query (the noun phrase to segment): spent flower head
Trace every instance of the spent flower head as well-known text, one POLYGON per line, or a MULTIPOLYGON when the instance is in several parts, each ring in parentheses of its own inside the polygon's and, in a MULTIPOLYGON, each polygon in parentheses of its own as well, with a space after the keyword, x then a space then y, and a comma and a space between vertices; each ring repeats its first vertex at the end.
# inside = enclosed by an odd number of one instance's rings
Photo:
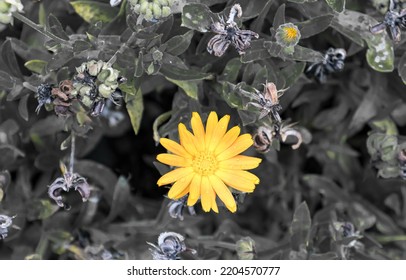
POLYGON ((179 260, 180 258, 178 255, 183 252, 188 251, 193 252, 191 253, 196 253, 196 251, 192 249, 187 248, 185 242, 184 243, 185 238, 181 235, 177 233, 173 232, 164 232, 159 235, 158 240, 158 245, 148 242, 146 243, 152 247, 149 249, 151 253, 154 260, 179 260))
POLYGON ((11 217, 7 215, 1 214, 0 215, 0 240, 1 240, 5 239, 8 235, 9 228, 12 227, 13 221, 12 221, 15 216, 11 217))
POLYGON ((290 48, 296 46, 300 40, 301 34, 297 26, 292 23, 288 23, 280 25, 276 31, 276 35, 275 36, 277 44, 285 48, 290 48))
POLYGON ((371 27, 370 30, 373 34, 377 34, 383 32, 387 28, 389 30, 392 38, 395 42, 399 42, 401 38, 401 29, 406 29, 406 9, 402 9, 400 12, 395 9, 395 4, 394 0, 390 0, 389 10, 386 13, 383 22, 377 24, 371 27))
POLYGON ((228 19, 225 23, 221 17, 220 22, 214 22, 210 27, 213 32, 217 33, 208 43, 207 50, 211 55, 212 53, 216 56, 222 56, 226 51, 231 44, 237 50, 240 55, 244 54, 246 49, 250 48, 250 43, 253 38, 257 39, 259 36, 258 34, 252 31, 248 30, 241 30, 237 24, 234 20, 235 16, 240 17, 242 16, 242 10, 240 4, 235 4, 231 9, 228 19))
POLYGON ((78 191, 82 198, 83 203, 88 200, 90 196, 90 187, 85 178, 81 176, 77 173, 74 173, 68 170, 66 166, 61 162, 60 167, 63 177, 58 177, 48 188, 48 193, 49 197, 55 201, 59 207, 62 207, 68 210, 70 206, 63 202, 63 198, 61 195, 61 191, 69 192, 69 190, 73 189, 76 191, 78 191))
POLYGON ((261 161, 259 158, 241 155, 239 154, 253 145, 251 134, 244 134, 240 136, 240 128, 236 126, 227 131, 230 116, 226 115, 219 120, 216 112, 210 112, 207 122, 206 128, 204 128, 200 115, 194 111, 191 120, 192 134, 182 122, 178 126, 180 144, 166 138, 161 138, 160 143, 172 153, 159 154, 156 160, 177 168, 165 174, 157 182, 158 186, 173 184, 168 194, 169 199, 178 199, 188 194, 187 206, 194 206, 200 197, 203 210, 208 213, 211 209, 218 214, 218 208, 216 200, 217 195, 220 199, 231 212, 235 212, 238 208, 229 187, 238 191, 252 193, 255 189, 255 185, 259 183, 259 178, 246 170, 257 168, 261 161))
POLYGON ((187 201, 188 197, 186 194, 185 196, 179 199, 175 200, 171 200, 171 201, 168 205, 168 212, 171 217, 183 221, 184 219, 183 213, 186 207, 188 210, 189 214, 193 216, 197 214, 196 213, 194 207, 195 206, 187 206, 187 201))

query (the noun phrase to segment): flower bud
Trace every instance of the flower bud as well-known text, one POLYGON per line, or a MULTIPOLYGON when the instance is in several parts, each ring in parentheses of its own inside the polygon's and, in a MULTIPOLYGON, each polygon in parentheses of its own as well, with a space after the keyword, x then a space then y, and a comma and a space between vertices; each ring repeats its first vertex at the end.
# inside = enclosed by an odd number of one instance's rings
POLYGON ((100 94, 103 98, 109 98, 114 91, 115 90, 110 87, 104 84, 100 84, 98 89, 100 94))

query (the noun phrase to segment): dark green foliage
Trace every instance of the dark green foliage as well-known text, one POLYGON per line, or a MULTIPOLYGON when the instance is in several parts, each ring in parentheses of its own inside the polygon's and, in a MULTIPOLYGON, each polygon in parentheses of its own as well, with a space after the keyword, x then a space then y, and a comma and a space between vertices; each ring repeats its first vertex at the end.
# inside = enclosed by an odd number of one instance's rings
POLYGON ((241 30, 252 30, 260 35, 241 56, 231 47, 219 58, 206 51, 208 41, 217 34, 210 31, 211 24, 227 18, 234 1, 229 0, 179 1, 171 15, 163 19, 147 21, 132 12, 126 0, 119 7, 110 7, 107 1, 23 1, 25 16, 37 24, 34 29, 17 18, 1 32, 0 63, 0 213, 14 218, 7 237, 0 244, 0 259, 99 259, 107 251, 113 259, 151 259, 148 242, 154 243, 161 232, 171 231, 183 234, 187 247, 197 250, 196 254, 181 253, 183 259, 404 259, 406 221, 406 94, 406 35, 395 44, 386 33, 372 34, 368 28, 384 20, 371 1, 241 0, 242 16, 234 19, 241 30), (253 147, 246 154, 263 158, 261 165, 253 171, 261 180, 254 193, 238 196, 238 212, 232 215, 222 206, 219 214, 202 212, 199 202, 195 205, 196 217, 185 211, 183 221, 171 218, 168 211, 167 189, 157 187, 156 180, 170 168, 154 161, 156 155, 164 150, 158 144, 160 137, 178 138, 177 125, 181 122, 189 125, 191 112, 199 112, 204 120, 212 109, 220 116, 230 114, 232 125, 241 125, 242 131, 255 135, 259 127, 274 128, 275 121, 271 118, 258 119, 259 109, 250 104, 256 91, 262 92, 266 83, 274 83, 278 90, 288 89, 279 100, 284 128, 296 131, 303 138, 299 149, 291 149, 297 141, 291 134, 284 140, 275 136, 266 154, 259 154, 253 147), (69 117, 56 117, 52 107, 53 99, 45 94, 63 80, 71 80, 77 74, 76 67, 90 60, 107 62, 126 79, 119 82, 120 104, 107 103, 99 117, 91 117, 87 111, 77 110, 69 117), (75 171, 86 179, 91 188, 90 199, 84 203, 75 191, 64 194, 71 207, 69 211, 59 209, 47 195, 47 188, 60 174, 59 161, 68 162, 73 132, 77 135, 75 171), (329 73, 324 84, 305 71, 313 63, 324 64, 326 51, 330 48, 346 50, 344 71, 329 73), (302 34, 299 43, 290 50, 275 42, 277 28, 284 23, 294 23, 302 34), (37 115, 38 100, 43 106, 37 115))

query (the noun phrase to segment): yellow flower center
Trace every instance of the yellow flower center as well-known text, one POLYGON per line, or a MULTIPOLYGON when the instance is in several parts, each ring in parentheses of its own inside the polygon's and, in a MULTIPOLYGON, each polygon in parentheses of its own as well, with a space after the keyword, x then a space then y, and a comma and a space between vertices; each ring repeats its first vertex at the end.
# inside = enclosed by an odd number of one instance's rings
POLYGON ((298 30, 296 28, 292 27, 286 27, 285 29, 284 27, 285 37, 286 39, 291 40, 295 39, 298 35, 298 30))
POLYGON ((216 158, 213 154, 205 152, 201 152, 193 159, 192 166, 193 167, 195 172, 203 176, 209 175, 214 173, 218 168, 218 163, 216 158))

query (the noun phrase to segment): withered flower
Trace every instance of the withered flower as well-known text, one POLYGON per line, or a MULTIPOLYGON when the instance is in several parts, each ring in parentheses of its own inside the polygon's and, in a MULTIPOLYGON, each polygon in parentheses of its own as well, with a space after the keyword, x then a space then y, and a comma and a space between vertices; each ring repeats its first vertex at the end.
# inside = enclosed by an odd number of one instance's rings
POLYGON ((292 136, 296 138, 297 142, 291 146, 293 150, 294 149, 298 149, 303 141, 302 134, 297 130, 292 127, 296 124, 287 124, 281 123, 283 124, 274 124, 272 128, 266 126, 262 126, 258 128, 257 133, 253 136, 254 142, 254 146, 258 152, 265 153, 269 151, 272 145, 272 141, 275 139, 279 139, 282 142, 286 142, 288 136, 292 136))
POLYGON ((259 119, 261 119, 271 113, 277 124, 281 123, 281 118, 278 112, 282 109, 281 105, 279 103, 279 99, 287 89, 277 90, 274 83, 267 83, 264 85, 264 89, 263 93, 256 90, 256 95, 251 96, 258 102, 251 102, 247 103, 261 109, 259 119))
POLYGON ((52 85, 46 83, 39 85, 37 88, 37 92, 35 96, 37 98, 38 104, 38 105, 35 111, 38 113, 39 113, 40 109, 46 104, 51 104, 53 99, 52 96, 51 92, 52 90, 52 85))
POLYGON ((184 220, 183 211, 184 213, 185 208, 187 208, 190 215, 194 216, 196 213, 194 207, 195 206, 187 206, 187 203, 188 195, 187 195, 177 200, 171 200, 171 201, 168 205, 168 209, 169 215, 173 218, 177 219, 177 218, 182 221, 184 220))
POLYGON ((244 54, 246 49, 250 48, 250 43, 253 38, 259 38, 258 34, 252 31, 248 30, 240 30, 237 24, 234 20, 235 16, 240 17, 242 16, 242 10, 240 4, 235 4, 231 9, 230 14, 228 20, 224 23, 224 19, 220 19, 220 22, 214 22, 210 27, 213 32, 218 34, 213 37, 208 43, 207 50, 209 53, 219 57, 223 55, 226 51, 230 45, 234 46, 240 55, 244 54))
POLYGON ((346 51, 341 48, 333 49, 335 48, 329 48, 325 54, 322 62, 316 62, 311 64, 306 70, 306 74, 310 76, 314 76, 320 83, 325 83, 328 75, 337 72, 344 70, 344 61, 346 57, 346 51))
POLYGON ((51 94, 53 98, 54 110, 57 116, 66 116, 72 113, 70 110, 72 103, 72 101, 76 99, 72 94, 72 90, 74 89, 73 84, 71 80, 63 80, 65 81, 61 81, 58 87, 52 89, 51 94))
POLYGON ((186 251, 190 251, 192 253, 196 253, 196 251, 192 249, 187 248, 184 240, 185 238, 181 235, 177 233, 173 232, 165 232, 160 234, 158 238, 158 246, 149 242, 146 243, 151 246, 150 250, 154 260, 180 260, 179 254, 186 251))
POLYGON ((406 9, 404 9, 399 12, 395 9, 395 4, 393 0, 390 0, 390 4, 389 9, 386 13, 383 22, 380 23, 371 27, 370 30, 373 34, 377 34, 383 32, 387 27, 390 32, 391 36, 394 41, 399 42, 400 40, 401 32, 401 28, 406 28, 406 9))
POLYGON ((12 226, 12 219, 16 217, 10 217, 6 215, 2 214, 0 214, 0 240, 4 240, 8 235, 9 228, 12 226))
POLYGON ((58 178, 49 186, 48 190, 48 194, 50 198, 54 200, 59 207, 62 207, 68 210, 70 207, 69 205, 64 203, 61 194, 62 191, 69 192, 69 190, 73 189, 76 191, 78 191, 82 198, 83 203, 88 200, 90 196, 90 187, 87 182, 85 178, 81 176, 77 173, 72 173, 67 170, 66 166, 62 163, 60 163, 60 167, 63 177, 58 178))

